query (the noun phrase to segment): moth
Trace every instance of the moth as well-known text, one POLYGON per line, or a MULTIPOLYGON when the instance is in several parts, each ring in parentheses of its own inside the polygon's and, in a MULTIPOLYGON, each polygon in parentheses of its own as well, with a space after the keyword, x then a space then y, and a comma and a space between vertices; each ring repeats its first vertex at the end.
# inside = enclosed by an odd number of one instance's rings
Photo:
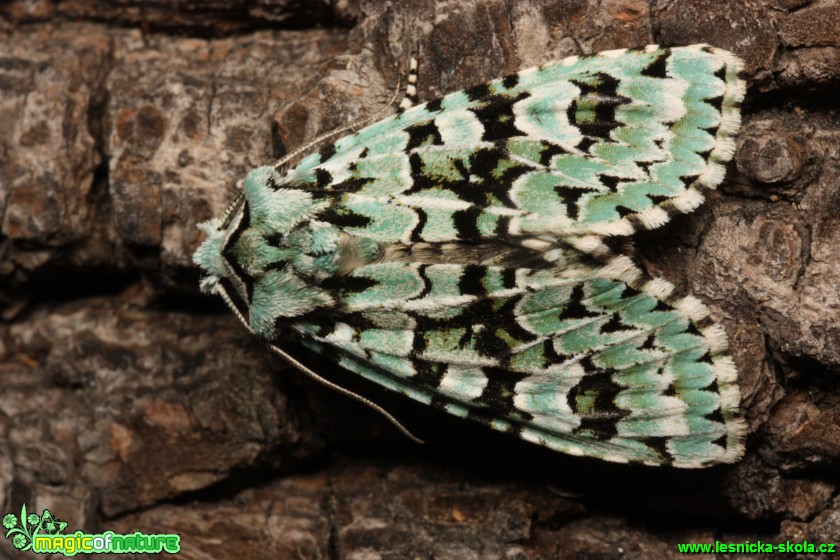
POLYGON ((245 178, 242 193, 224 216, 200 225, 207 237, 193 257, 203 273, 202 290, 221 295, 246 326, 299 368, 313 374, 281 349, 289 339, 380 385, 421 402, 561 452, 618 462, 693 468, 737 461, 743 453, 744 428, 735 364, 727 353, 727 335, 697 298, 677 295, 673 285, 639 267, 629 240, 636 231, 657 229, 676 215, 692 212, 704 201, 703 191, 718 187, 733 154, 745 89, 741 61, 729 52, 702 44, 684 47, 617 50, 553 62, 404 109, 303 157, 297 164, 258 167, 245 178))

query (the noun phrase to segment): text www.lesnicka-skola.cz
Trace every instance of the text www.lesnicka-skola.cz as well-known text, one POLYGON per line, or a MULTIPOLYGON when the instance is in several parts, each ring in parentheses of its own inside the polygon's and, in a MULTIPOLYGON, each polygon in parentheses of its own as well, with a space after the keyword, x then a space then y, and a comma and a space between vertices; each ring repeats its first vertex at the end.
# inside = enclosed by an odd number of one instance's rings
POLYGON ((740 543, 728 543, 717 541, 713 543, 677 543, 678 552, 685 554, 700 554, 723 553, 748 554, 764 553, 768 554, 775 553, 786 554, 795 553, 800 554, 804 553, 811 554, 835 554, 836 547, 834 543, 812 543, 807 540, 796 542, 787 541, 775 544, 762 542, 760 540, 755 542, 747 541, 740 543))

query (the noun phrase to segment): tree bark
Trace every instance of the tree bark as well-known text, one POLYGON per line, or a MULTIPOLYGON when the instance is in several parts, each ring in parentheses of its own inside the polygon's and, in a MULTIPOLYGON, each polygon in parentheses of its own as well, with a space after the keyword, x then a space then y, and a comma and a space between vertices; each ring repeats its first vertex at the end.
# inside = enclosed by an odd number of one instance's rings
MULTIPOLYGON (((0 7, 0 302, 0 494, 5 512, 50 510, 73 530, 180 533, 184 558, 677 558, 680 542, 840 542, 840 250, 840 117, 840 4, 834 0, 488 0, 181 2, 106 0, 13 0, 0 7), (745 60, 749 88, 738 147, 726 180, 701 208, 637 239, 646 268, 706 302, 729 335, 750 431, 742 462, 700 471, 631 467, 563 456, 452 418, 367 385, 310 356, 307 364, 380 403, 429 443, 415 446, 375 413, 304 379, 251 338, 219 302, 200 295, 191 256, 202 237, 195 224, 223 212, 248 169, 271 162, 322 132, 371 114, 388 100, 410 56, 418 57, 420 101, 565 56, 648 44, 679 45, 701 42, 732 50, 745 60)), ((0 554, 24 558, 4 539, 0 554)))

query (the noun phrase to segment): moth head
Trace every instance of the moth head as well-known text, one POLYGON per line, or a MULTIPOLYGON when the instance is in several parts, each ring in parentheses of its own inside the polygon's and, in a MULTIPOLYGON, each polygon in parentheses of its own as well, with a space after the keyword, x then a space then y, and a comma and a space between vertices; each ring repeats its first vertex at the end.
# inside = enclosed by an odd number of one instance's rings
POLYGON ((232 310, 244 320, 248 313, 249 291, 244 281, 244 275, 237 272, 237 260, 233 248, 247 218, 247 208, 243 195, 239 195, 233 202, 222 217, 209 220, 198 225, 199 229, 206 234, 206 238, 193 255, 193 262, 200 267, 202 274, 200 285, 201 292, 220 295, 232 310))
POLYGON ((286 185, 284 177, 271 167, 261 167, 252 171, 245 179, 242 192, 221 218, 210 220, 198 226, 208 237, 193 254, 193 259, 203 272, 201 291, 220 295, 252 330, 268 338, 274 337, 277 319, 298 317, 317 307, 332 304, 331 299, 317 285, 318 274, 329 260, 331 238, 335 238, 333 245, 337 248, 338 233, 329 231, 330 226, 314 219, 327 206, 304 188, 296 188, 286 185))

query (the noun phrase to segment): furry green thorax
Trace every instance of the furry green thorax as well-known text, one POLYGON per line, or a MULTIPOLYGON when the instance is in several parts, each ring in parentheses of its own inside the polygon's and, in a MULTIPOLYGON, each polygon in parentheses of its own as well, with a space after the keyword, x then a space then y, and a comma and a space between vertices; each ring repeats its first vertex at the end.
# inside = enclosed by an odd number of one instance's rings
POLYGON ((327 207, 328 202, 316 200, 310 192, 281 186, 283 178, 271 167, 259 167, 247 176, 242 197, 222 219, 211 220, 199 225, 208 237, 195 253, 194 261, 205 273, 201 283, 202 290, 208 293, 226 293, 242 311, 247 310, 246 317, 253 331, 267 338, 274 336, 276 319, 300 316, 321 307, 333 305, 332 298, 316 284, 337 273, 340 259, 340 232, 335 226, 316 220, 316 216, 327 207))

